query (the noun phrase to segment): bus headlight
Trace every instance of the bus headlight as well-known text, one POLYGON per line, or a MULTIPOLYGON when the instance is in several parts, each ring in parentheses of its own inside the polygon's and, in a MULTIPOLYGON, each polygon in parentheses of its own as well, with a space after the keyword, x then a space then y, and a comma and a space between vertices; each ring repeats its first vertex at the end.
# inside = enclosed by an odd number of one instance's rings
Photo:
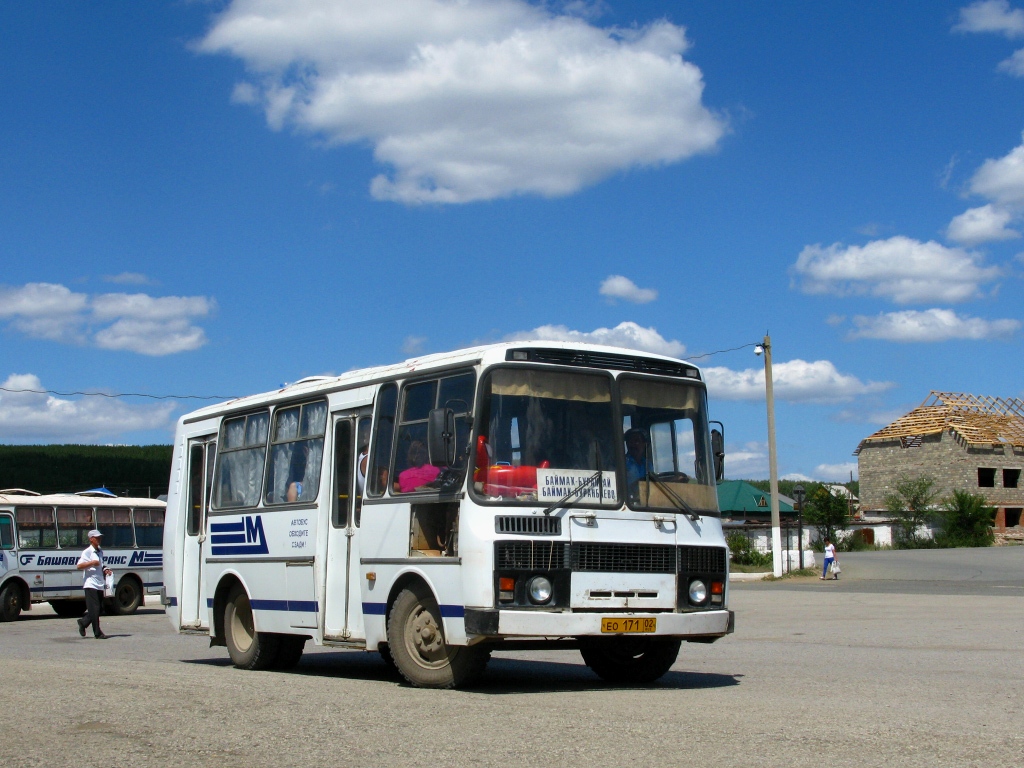
POLYGON ((527 591, 530 601, 535 604, 544 604, 550 601, 552 594, 552 586, 550 580, 543 576, 535 576, 527 583, 527 591))
POLYGON ((703 604, 706 601, 708 593, 706 584, 701 579, 695 579, 690 583, 688 594, 690 602, 695 605, 703 604))

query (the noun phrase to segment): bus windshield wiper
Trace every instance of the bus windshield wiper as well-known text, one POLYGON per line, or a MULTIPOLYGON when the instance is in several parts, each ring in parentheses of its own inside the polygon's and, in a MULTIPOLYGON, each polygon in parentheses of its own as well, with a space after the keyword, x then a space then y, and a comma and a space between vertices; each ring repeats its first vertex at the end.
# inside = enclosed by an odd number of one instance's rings
POLYGON ((568 502, 575 496, 580 494, 596 482, 599 484, 599 487, 603 486, 601 479, 603 474, 603 470, 599 469, 595 474, 587 478, 577 486, 569 491, 560 499, 543 510, 544 515, 548 515, 560 506, 571 506, 568 502))
POLYGON ((700 516, 680 495, 667 485, 653 476, 648 476, 648 481, 656 486, 676 507, 676 511, 684 512, 694 521, 698 520, 700 516))

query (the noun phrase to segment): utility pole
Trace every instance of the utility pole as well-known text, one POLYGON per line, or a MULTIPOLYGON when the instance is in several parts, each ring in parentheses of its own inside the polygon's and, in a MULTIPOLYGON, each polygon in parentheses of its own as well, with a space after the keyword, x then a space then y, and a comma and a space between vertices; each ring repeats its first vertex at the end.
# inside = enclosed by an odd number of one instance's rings
POLYGON ((778 487, 778 475, 776 449, 776 440, 772 364, 772 352, 770 336, 766 334, 761 346, 764 355, 767 416, 770 483, 773 563, 773 572, 776 577, 781 577, 783 573, 782 562, 782 549, 778 487))

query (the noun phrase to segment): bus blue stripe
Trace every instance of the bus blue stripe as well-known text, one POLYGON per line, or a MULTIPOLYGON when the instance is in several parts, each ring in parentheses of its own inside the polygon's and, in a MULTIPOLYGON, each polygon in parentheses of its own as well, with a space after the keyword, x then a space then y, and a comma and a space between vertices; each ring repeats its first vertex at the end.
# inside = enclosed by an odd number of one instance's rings
POLYGON ((244 532, 244 521, 228 523, 211 523, 210 529, 212 533, 244 532))
MULTIPOLYGON (((443 618, 464 618, 465 612, 464 606, 458 605, 440 605, 440 611, 443 618)), ((362 605, 364 615, 378 615, 383 616, 386 612, 386 603, 372 603, 364 602, 362 605)))

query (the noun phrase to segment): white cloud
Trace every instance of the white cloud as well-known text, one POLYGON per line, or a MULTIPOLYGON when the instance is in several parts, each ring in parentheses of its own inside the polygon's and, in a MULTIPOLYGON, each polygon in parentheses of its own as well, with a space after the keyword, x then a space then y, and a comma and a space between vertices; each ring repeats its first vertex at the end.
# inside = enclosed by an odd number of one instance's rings
POLYGON ((1006 59, 999 63, 997 70, 1011 75, 1017 77, 1024 77, 1024 49, 1019 49, 1006 59))
POLYGON ((140 273, 126 272, 119 273, 121 274, 104 276, 104 280, 109 283, 132 285, 152 285, 156 283, 145 275, 140 273))
POLYGON ((563 325, 545 325, 529 331, 516 332, 505 337, 507 341, 532 340, 567 341, 627 348, 675 357, 682 357, 685 352, 685 345, 676 340, 667 340, 658 333, 655 328, 645 328, 633 322, 626 321, 613 328, 598 328, 590 332, 571 330, 563 325))
POLYGON ((821 464, 816 467, 814 471, 814 479, 823 482, 833 482, 844 483, 849 482, 852 472, 855 479, 858 477, 858 466, 857 462, 847 462, 836 464, 821 464))
POLYGON ((768 476, 769 471, 768 464, 767 447, 765 443, 749 442, 737 448, 731 445, 726 445, 725 468, 727 477, 732 479, 743 478, 755 479, 768 476))
POLYGON ((933 241, 922 242, 903 236, 895 236, 888 239, 872 241, 863 246, 847 246, 837 243, 826 248, 819 245, 805 246, 792 270, 803 280, 801 286, 805 293, 864 294, 888 298, 900 304, 933 301, 959 302, 978 297, 981 293, 981 286, 996 279, 1001 273, 998 267, 982 267, 980 255, 958 248, 950 248, 933 241))
MULTIPOLYGON (((174 405, 169 403, 135 406, 116 399, 101 397, 85 397, 73 400, 35 392, 12 392, 0 391, 0 442, 46 442, 79 443, 116 439, 131 432, 169 427, 174 405)), ((1 386, 5 389, 24 390, 44 390, 43 384, 37 376, 30 374, 10 374, 1 386)))
POLYGON ((0 287, 0 320, 8 320, 13 328, 29 336, 70 344, 88 344, 105 349, 133 351, 142 354, 159 356, 197 349, 207 342, 204 330, 193 324, 194 319, 207 316, 214 311, 216 304, 212 298, 199 296, 187 297, 154 297, 144 294, 113 293, 93 295, 73 292, 63 285, 44 283, 32 283, 19 287, 0 287))
POLYGON ((906 311, 883 313, 873 317, 855 316, 852 321, 857 328, 850 333, 850 338, 869 338, 900 342, 936 342, 955 339, 983 340, 1010 336, 1021 328, 1021 322, 1012 319, 988 320, 960 315, 948 309, 934 308, 922 311, 906 311))
POLYGON ((1024 205, 1024 142, 1013 149, 1002 158, 986 160, 971 179, 969 186, 971 192, 985 197, 1000 205, 1020 207, 1024 205))
POLYGON ((1010 211, 989 204, 970 209, 952 219, 947 229, 947 238, 969 246, 987 242, 1020 238, 1020 233, 1007 227, 1014 216, 1010 211))
POLYGON ((801 473, 794 472, 792 473, 788 473, 779 478, 785 480, 790 480, 798 482, 810 482, 815 479, 801 473))
POLYGON ((422 349, 427 340, 427 337, 410 335, 405 338, 401 348, 403 353, 408 354, 418 354, 422 349))
POLYGON ((702 105, 703 81, 700 69, 682 58, 689 46, 683 28, 662 20, 640 28, 600 28, 576 14, 552 12, 552 6, 515 0, 390 0, 235 0, 215 21, 198 48, 206 53, 226 53, 244 60, 251 76, 232 93, 233 101, 260 104, 272 129, 289 126, 338 144, 370 143, 377 161, 391 167, 391 174, 377 176, 370 185, 373 197, 411 203, 457 203, 523 194, 567 195, 624 169, 675 162, 714 148, 726 129, 723 120, 702 105))
MULTIPOLYGON (((863 382, 853 375, 840 373, 831 361, 821 360, 812 362, 797 359, 773 365, 773 388, 776 399, 795 402, 827 403, 849 400, 859 396, 889 389, 894 385, 888 382, 863 382)), ((763 368, 749 369, 738 371, 722 367, 710 367, 704 369, 710 396, 714 398, 730 400, 763 400, 765 396, 765 376, 763 368)))
POLYGON ((620 299, 639 304, 648 303, 657 299, 658 291, 654 289, 640 288, 628 278, 620 275, 611 275, 603 281, 600 287, 600 294, 611 299, 620 299))
POLYGON ((836 421, 846 423, 863 423, 883 426, 890 424, 913 409, 917 404, 899 407, 884 410, 858 409, 851 408, 840 411, 833 417, 836 421))
POLYGON ((1009 38, 1015 38, 1024 35, 1024 11, 1017 9, 1011 9, 1008 0, 980 0, 960 9, 959 22, 953 27, 953 31, 981 33, 1000 33, 1009 38))

